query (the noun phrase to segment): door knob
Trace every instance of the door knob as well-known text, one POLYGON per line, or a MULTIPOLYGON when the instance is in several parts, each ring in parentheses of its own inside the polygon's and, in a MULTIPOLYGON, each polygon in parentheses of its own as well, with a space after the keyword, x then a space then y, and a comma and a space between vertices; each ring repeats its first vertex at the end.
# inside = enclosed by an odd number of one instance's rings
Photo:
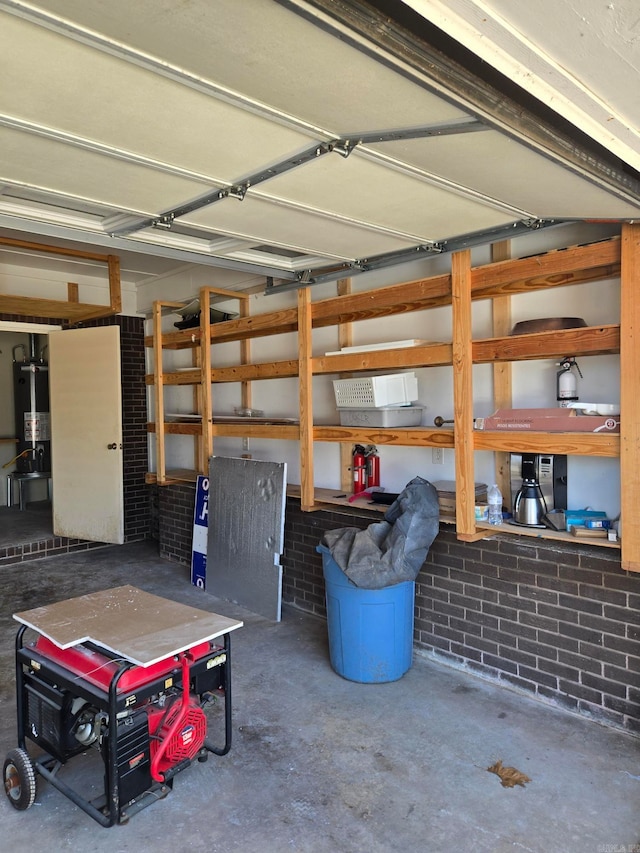
POLYGON ((107 445, 107 449, 112 450, 117 449, 117 443, 114 442, 107 445))

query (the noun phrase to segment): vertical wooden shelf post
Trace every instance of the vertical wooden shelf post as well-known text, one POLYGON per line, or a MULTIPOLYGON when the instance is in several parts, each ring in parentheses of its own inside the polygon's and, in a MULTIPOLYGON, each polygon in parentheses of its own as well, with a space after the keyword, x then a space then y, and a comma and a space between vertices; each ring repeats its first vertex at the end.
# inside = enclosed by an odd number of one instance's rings
MULTIPOLYGON (((252 387, 251 382, 246 380, 241 382, 241 407, 249 410, 252 406, 252 387)), ((241 354, 240 358, 241 364, 245 365, 251 363, 251 342, 248 338, 240 341, 240 348, 241 354)), ((244 319, 250 315, 249 304, 249 297, 243 295, 239 303, 239 309, 240 317, 244 319)))
MULTIPOLYGON (((353 490, 353 480, 352 463, 353 445, 349 442, 340 442, 340 462, 341 490, 350 495, 353 490)), ((340 323, 338 327, 338 337, 339 349, 353 345, 352 325, 351 321, 344 323, 340 323)), ((351 294, 351 278, 337 280, 337 291, 339 296, 351 294)), ((351 373, 341 373, 339 378, 351 378, 351 373)))
POLYGON ((166 482, 165 430, 164 405, 163 361, 162 340, 162 302, 155 301, 152 308, 153 326, 153 336, 154 346, 153 350, 154 360, 155 425, 156 451, 156 476, 158 485, 166 482))
POLYGON ((309 288, 303 287, 298 290, 298 349, 299 373, 300 459, 301 497, 301 507, 303 511, 314 509, 313 425, 312 386, 312 326, 311 297, 309 288))
MULTIPOLYGON (((194 445, 193 449, 194 453, 194 470, 198 473, 202 474, 207 473, 207 460, 204 454, 204 444, 201 434, 194 437, 194 445)), ((198 384, 193 386, 193 412, 202 412, 202 381, 198 384)), ((192 365, 202 373, 202 352, 200 347, 192 349, 192 365)), ((205 365, 205 369, 209 371, 209 365, 205 365)))
MULTIPOLYGON (((512 407, 512 365, 510 361, 496 362, 492 365, 494 402, 495 409, 512 407)), ((492 333, 494 337, 502 337, 510 334, 512 325, 511 320, 511 296, 507 295, 492 298, 492 333)), ((509 502, 513 500, 511 494, 510 453, 498 451, 494 453, 495 461, 495 474, 497 483, 503 496, 503 500, 509 502)), ((491 245, 491 250, 492 263, 510 259, 511 254, 509 239, 491 245)))
POLYGON ((110 300, 110 307, 114 313, 120 313, 122 309, 121 278, 120 273, 120 260, 118 256, 108 254, 107 259, 109 286, 110 300))
POLYGON ((622 228, 621 249, 621 309, 620 342, 621 420, 620 476, 621 480, 621 515, 622 525, 621 554, 622 568, 631 571, 640 571, 640 517, 638 510, 640 503, 640 466, 637 461, 640 447, 640 395, 638 391, 638 378, 640 374, 640 300, 638 296, 638 284, 640 280, 640 224, 624 224, 622 228))
POLYGON ((451 281, 452 290, 453 354, 453 379, 456 495, 456 525, 458 538, 462 540, 476 538, 473 415, 471 291, 471 254, 468 249, 452 254, 451 281))
POLYGON ((207 470, 209 457, 213 454, 212 407, 211 360, 210 288, 202 287, 199 294, 200 308, 200 348, 201 370, 201 431, 200 440, 201 444, 199 455, 207 470))

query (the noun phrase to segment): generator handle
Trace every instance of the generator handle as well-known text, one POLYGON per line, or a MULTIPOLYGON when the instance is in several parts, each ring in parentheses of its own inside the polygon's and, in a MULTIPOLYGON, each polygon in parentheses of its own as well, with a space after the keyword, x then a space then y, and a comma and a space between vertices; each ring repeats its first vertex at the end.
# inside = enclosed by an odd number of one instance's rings
POLYGON ((109 685, 109 712, 108 727, 109 739, 107 753, 108 770, 107 775, 110 784, 105 786, 108 802, 109 815, 103 826, 112 826, 120 820, 120 803, 118 769, 118 755, 117 748, 118 728, 117 687, 119 681, 126 671, 135 665, 129 661, 124 661, 113 676, 109 685))
POLYGON ((152 760, 150 770, 151 776, 154 781, 161 783, 167 781, 167 775, 159 771, 159 764, 171 741, 174 735, 184 723, 190 707, 190 664, 193 660, 193 656, 189 652, 185 652, 180 655, 180 660, 182 672, 182 693, 179 711, 163 738, 152 760))
POLYGON ((225 755, 230 751, 232 740, 232 705, 231 682, 231 662, 230 633, 224 634, 224 644, 226 659, 224 667, 224 682, 223 687, 225 702, 225 741, 223 747, 217 747, 213 743, 206 739, 203 745, 208 752, 221 756, 225 755))
POLYGON ((24 634, 27 628, 27 624, 22 624, 17 632, 15 641, 16 691, 17 731, 18 739, 17 737, 18 746, 25 751, 26 747, 26 735, 24 709, 25 707, 25 700, 24 677, 22 664, 19 660, 18 652, 22 649, 24 634))

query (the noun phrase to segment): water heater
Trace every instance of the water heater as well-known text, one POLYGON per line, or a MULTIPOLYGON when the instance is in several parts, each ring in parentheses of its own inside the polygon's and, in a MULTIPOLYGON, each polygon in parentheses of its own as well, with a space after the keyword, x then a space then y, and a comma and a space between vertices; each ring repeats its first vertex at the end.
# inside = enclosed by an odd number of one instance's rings
POLYGON ((22 474, 50 472, 51 468, 49 395, 49 368, 42 355, 36 356, 36 335, 30 335, 30 358, 26 354, 26 347, 19 345, 13 348, 14 359, 13 365, 15 422, 15 433, 17 440, 17 449, 16 470, 22 474), (23 360, 16 359, 16 352, 20 348, 23 352, 23 360))

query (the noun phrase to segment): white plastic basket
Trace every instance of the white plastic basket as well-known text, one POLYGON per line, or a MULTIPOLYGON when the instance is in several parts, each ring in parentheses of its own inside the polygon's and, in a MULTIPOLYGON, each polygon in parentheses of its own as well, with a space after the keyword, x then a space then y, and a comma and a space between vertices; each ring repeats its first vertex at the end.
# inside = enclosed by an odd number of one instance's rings
POLYGON ((333 384, 337 408, 375 408, 383 406, 393 406, 406 405, 418 399, 417 379, 415 373, 411 372, 383 375, 334 380, 333 384))
POLYGON ((339 408, 340 425, 363 427, 405 427, 420 426, 422 418, 423 406, 407 406, 395 407, 394 406, 377 408, 339 408))

